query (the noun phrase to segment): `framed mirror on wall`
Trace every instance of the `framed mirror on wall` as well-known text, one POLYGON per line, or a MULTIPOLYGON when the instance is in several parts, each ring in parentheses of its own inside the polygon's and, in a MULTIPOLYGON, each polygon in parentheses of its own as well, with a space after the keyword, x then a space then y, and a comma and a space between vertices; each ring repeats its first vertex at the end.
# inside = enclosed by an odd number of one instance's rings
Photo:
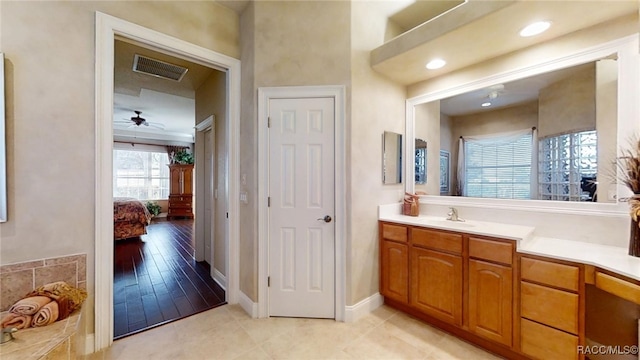
POLYGON ((402 157, 402 134, 386 131, 383 133, 382 144, 382 178, 383 184, 398 184, 402 183, 402 174, 403 170, 402 157))
MULTIPOLYGON (((615 179, 615 161, 618 149, 628 145, 632 135, 639 136, 637 97, 640 93, 639 78, 638 36, 634 35, 577 52, 568 57, 552 59, 534 66, 510 71, 478 79, 466 84, 414 97, 407 101, 407 147, 414 145, 413 139, 428 139, 429 147, 448 155, 449 169, 445 170, 445 155, 439 159, 428 157, 428 173, 439 172, 441 197, 429 197, 434 201, 440 198, 448 204, 483 203, 498 205, 495 199, 504 199, 504 204, 547 207, 543 202, 555 201, 554 207, 589 208, 597 203, 598 207, 616 205, 617 199, 625 195, 615 179), (525 162, 516 164, 515 158, 506 158, 506 154, 523 155, 517 146, 498 141, 490 146, 485 146, 489 137, 528 129, 535 132, 526 139, 515 139, 533 145, 527 152, 528 157, 525 162), (515 178, 526 182, 520 197, 508 196, 519 192, 506 190, 501 178, 515 178), (505 169, 495 162, 499 160, 506 160, 505 169), (465 104, 473 104, 474 110, 465 104)), ((406 191, 411 192, 422 187, 417 181, 406 184, 406 191)), ((406 166, 407 176, 413 179, 415 167, 406 166)), ((416 149, 407 149, 405 154, 414 156, 416 149)), ((434 188, 428 195, 438 195, 434 188)))
POLYGON ((5 120, 5 89, 4 66, 4 54, 0 52, 0 222, 7 222, 7 199, 6 176, 6 143, 5 120))

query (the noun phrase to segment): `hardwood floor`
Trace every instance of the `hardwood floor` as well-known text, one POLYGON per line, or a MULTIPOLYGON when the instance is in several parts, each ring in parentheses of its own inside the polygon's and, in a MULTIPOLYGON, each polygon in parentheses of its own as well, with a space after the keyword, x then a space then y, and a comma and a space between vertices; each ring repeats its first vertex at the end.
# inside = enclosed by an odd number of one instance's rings
POLYGON ((195 262, 194 257, 194 220, 154 220, 147 229, 148 234, 138 239, 119 240, 115 242, 114 267, 114 340, 164 323, 183 318, 226 303, 224 291, 209 275, 209 265, 205 262, 195 262))

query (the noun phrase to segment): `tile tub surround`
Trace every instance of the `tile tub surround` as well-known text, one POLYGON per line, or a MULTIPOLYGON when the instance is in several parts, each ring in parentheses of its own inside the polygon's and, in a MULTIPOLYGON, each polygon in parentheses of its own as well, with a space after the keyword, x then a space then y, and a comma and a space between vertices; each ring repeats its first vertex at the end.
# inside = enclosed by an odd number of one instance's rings
MULTIPOLYGON (((13 341, 0 345, 0 359, 5 360, 54 359, 76 359, 76 351, 75 338, 80 322, 81 314, 81 310, 77 310, 72 315, 65 319, 43 327, 23 329, 15 333, 13 341)), ((0 314, 0 317, 4 317, 7 312, 0 314)))
POLYGON ((36 260, 20 263, 4 265, 0 266, 0 312, 8 310, 14 303, 22 298, 28 293, 38 287, 56 281, 64 281, 72 286, 86 289, 86 254, 75 254, 66 256, 36 260))
POLYGON ((627 277, 640 281, 640 258, 629 256, 626 248, 623 247, 542 236, 538 234, 537 228, 510 224, 467 220, 463 224, 445 220, 446 216, 439 217, 422 215, 417 217, 406 216, 400 214, 400 204, 392 204, 390 205, 381 205, 378 210, 379 220, 399 223, 409 225, 431 227, 444 230, 516 240, 516 251, 525 254, 537 255, 555 259, 581 263, 608 270, 627 277))

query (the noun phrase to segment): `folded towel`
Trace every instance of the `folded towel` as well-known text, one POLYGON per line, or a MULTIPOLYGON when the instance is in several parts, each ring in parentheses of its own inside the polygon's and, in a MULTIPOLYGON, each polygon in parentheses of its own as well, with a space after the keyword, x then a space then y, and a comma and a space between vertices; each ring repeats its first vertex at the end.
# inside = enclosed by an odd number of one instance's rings
POLYGON ((43 306, 52 301, 52 299, 48 297, 44 296, 32 296, 30 297, 24 298, 15 303, 9 310, 9 312, 20 315, 32 315, 36 313, 43 306))
POLYGON ((58 302, 52 301, 41 308, 33 317, 31 324, 32 327, 39 327, 48 325, 54 322, 58 319, 59 314, 58 309, 58 302))
POLYGON ((32 315, 23 315, 12 313, 8 313, 6 317, 2 321, 0 327, 3 328, 9 327, 18 329, 18 330, 27 328, 31 326, 32 319, 32 315))
POLYGON ((69 314, 78 309, 87 297, 87 292, 83 289, 76 288, 67 284, 66 282, 60 281, 58 282, 50 283, 40 287, 27 294, 26 296, 46 296, 58 302, 60 309, 60 319, 66 318, 69 314))

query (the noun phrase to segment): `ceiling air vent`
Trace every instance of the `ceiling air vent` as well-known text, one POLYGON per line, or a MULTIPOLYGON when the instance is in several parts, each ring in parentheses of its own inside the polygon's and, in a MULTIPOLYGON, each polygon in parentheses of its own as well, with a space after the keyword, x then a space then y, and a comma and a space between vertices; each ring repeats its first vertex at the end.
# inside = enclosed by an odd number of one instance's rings
POLYGON ((142 73, 161 78, 177 81, 181 81, 188 70, 187 68, 179 66, 158 60, 146 57, 136 54, 134 58, 133 71, 135 72, 142 73))

